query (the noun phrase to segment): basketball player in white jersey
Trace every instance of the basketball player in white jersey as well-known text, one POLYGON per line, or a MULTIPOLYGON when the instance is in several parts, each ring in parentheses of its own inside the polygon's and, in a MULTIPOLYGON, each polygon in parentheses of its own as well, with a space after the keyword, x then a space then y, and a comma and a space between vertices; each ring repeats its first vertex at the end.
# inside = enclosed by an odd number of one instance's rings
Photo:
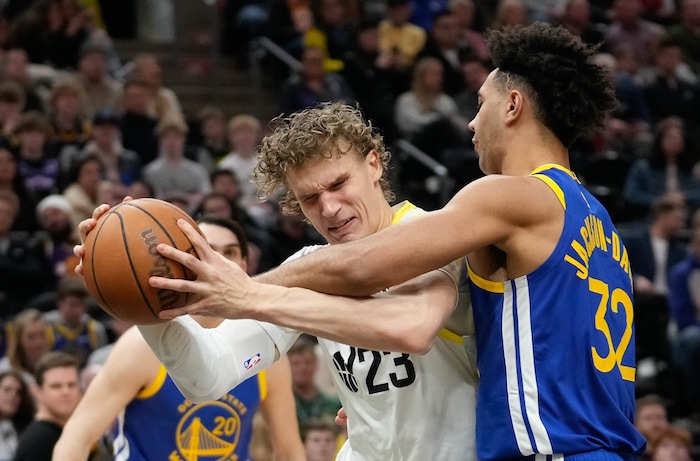
MULTIPOLYGON (((373 461, 476 460, 474 415, 477 380, 473 342, 473 321, 463 276, 464 262, 461 258, 444 267, 365 299, 347 299, 296 289, 271 302, 290 315, 279 323, 284 327, 248 320, 226 321, 214 330, 205 330, 185 316, 162 325, 140 326, 141 332, 185 395, 195 402, 215 398, 284 354, 303 330, 317 336, 348 417, 348 439, 336 459, 373 461), (314 308, 313 323, 294 317, 295 305, 314 308)), ((391 207, 393 197, 386 179, 389 156, 380 137, 353 107, 340 104, 326 104, 294 114, 285 120, 261 144, 256 180, 265 194, 286 193, 280 203, 286 213, 302 212, 331 245, 363 238, 400 221, 410 220, 424 212, 406 201, 391 207)), ((227 278, 234 268, 208 249, 206 242, 191 237, 201 260, 194 269, 203 291, 210 287, 207 280, 212 276, 227 278)), ((90 219, 80 224, 83 237, 95 223, 90 219)), ((289 259, 300 258, 319 247, 303 249, 289 259)), ((168 246, 163 253, 174 258, 181 257, 168 246)), ((95 218, 105 211, 105 207, 96 209, 95 218)), ((195 293, 197 287, 181 286, 195 293)))

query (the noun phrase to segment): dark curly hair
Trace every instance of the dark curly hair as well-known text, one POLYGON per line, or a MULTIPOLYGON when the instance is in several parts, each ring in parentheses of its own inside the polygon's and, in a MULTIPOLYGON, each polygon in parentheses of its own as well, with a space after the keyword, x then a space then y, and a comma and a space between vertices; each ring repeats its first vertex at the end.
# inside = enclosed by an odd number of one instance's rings
POLYGON ((534 23, 528 26, 515 26, 489 32, 487 41, 493 62, 498 71, 494 77, 494 82, 499 91, 508 91, 517 87, 532 99, 534 112, 539 121, 551 130, 567 148, 580 136, 602 125, 607 114, 616 107, 617 103, 609 71, 602 66, 596 65, 591 58, 596 53, 599 46, 586 44, 561 26, 556 27, 543 23, 534 23))

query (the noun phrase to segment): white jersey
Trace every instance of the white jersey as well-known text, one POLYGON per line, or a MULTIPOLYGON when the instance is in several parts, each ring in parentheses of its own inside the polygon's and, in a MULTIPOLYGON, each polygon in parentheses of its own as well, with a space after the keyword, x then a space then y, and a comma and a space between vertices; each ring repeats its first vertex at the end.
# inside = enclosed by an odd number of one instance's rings
MULTIPOLYGON (((464 262, 461 258, 440 270, 450 276, 459 288, 460 295, 454 312, 429 352, 424 355, 384 351, 371 351, 319 338, 319 344, 342 403, 348 415, 348 438, 337 457, 337 461, 423 461, 427 460, 456 461, 475 461, 475 417, 477 378, 473 321, 468 291, 464 278, 464 262)), ((268 324, 261 324, 274 340, 281 353, 286 353, 299 335, 299 331, 268 324)), ((394 223, 415 216, 423 211, 406 202, 394 206, 394 223)), ((287 260, 296 259, 316 250, 322 246, 304 248, 287 260)))

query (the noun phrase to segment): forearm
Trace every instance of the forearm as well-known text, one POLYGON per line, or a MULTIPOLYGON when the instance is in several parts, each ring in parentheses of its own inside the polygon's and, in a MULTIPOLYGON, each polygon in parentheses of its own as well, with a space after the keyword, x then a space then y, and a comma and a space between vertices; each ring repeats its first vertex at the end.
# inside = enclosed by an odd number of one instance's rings
POLYGON ((54 447, 52 458, 52 461, 87 461, 89 457, 91 447, 94 442, 88 441, 82 434, 72 433, 68 436, 62 435, 54 447))
POLYGON ((373 350, 388 350, 411 353, 423 353, 428 350, 454 305, 456 289, 445 276, 445 289, 437 290, 433 287, 418 285, 396 290, 396 294, 391 290, 371 298, 348 298, 324 294, 301 288, 286 288, 261 284, 255 295, 255 307, 251 316, 259 320, 276 324, 342 343, 373 350))
POLYGON ((246 379, 254 375, 274 362, 276 354, 275 343, 258 323, 252 320, 231 320, 222 322, 219 326, 213 329, 205 329, 188 316, 183 316, 164 324, 150 325, 142 325, 138 327, 147 342, 185 397, 194 402, 200 402, 218 399, 228 391, 246 379))

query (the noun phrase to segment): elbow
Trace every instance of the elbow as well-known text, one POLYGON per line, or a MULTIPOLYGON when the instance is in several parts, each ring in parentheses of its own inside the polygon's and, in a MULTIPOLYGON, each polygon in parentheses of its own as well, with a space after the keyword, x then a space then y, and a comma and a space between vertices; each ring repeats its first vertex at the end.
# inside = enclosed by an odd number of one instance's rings
POLYGON ((398 352, 402 352, 410 354, 424 355, 431 350, 435 342, 439 329, 435 327, 428 321, 420 316, 415 316, 414 319, 403 322, 396 322, 396 324, 400 324, 400 328, 395 328, 385 332, 385 336, 389 342, 390 349, 398 352))

